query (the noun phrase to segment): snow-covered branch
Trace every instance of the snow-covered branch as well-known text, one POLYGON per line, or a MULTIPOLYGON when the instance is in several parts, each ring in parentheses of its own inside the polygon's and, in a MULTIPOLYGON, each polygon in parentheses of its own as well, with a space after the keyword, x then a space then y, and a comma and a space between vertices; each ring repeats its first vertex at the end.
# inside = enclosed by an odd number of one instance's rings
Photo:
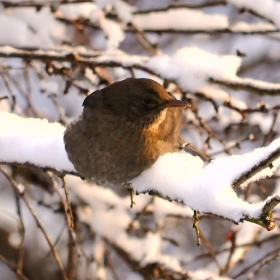
MULTIPOLYGON (((178 201, 202 213, 211 213, 225 218, 237 223, 246 219, 257 223, 271 230, 275 226, 270 214, 272 209, 280 202, 280 198, 276 195, 260 203, 250 204, 238 198, 231 185, 244 185, 249 182, 273 175, 280 163, 280 138, 268 146, 240 156, 231 156, 218 158, 205 165, 199 157, 178 153, 166 154, 158 159, 153 166, 143 172, 129 183, 137 193, 155 192, 169 199, 178 201)), ((0 163, 11 164, 31 165, 66 173, 75 173, 75 169, 67 157, 64 147, 63 139, 64 127, 57 123, 50 123, 45 120, 33 119, 25 119, 15 115, 1 112, 0 117, 1 132, 0 137, 0 163)))
POLYGON ((32 118, 26 119, 10 113, 0 112, 0 122, 1 130, 0 137, 1 163, 4 164, 35 166, 65 173, 74 173, 76 172, 72 164, 68 159, 66 152, 64 148, 63 136, 65 128, 58 123, 49 123, 46 119, 42 120, 32 118))
POLYGON ((8 46, 4 46, 0 48, 0 57, 18 58, 39 60, 45 62, 52 61, 69 62, 84 65, 89 67, 96 66, 118 67, 139 69, 150 74, 157 75, 164 79, 175 82, 180 86, 182 90, 195 92, 200 91, 207 94, 208 90, 217 90, 213 83, 222 85, 229 88, 237 89, 241 89, 260 94, 268 94, 275 95, 280 93, 280 84, 276 84, 248 78, 241 78, 236 75, 241 63, 240 57, 229 55, 221 56, 209 53, 197 48, 192 47, 179 49, 174 55, 169 56, 164 54, 160 54, 153 57, 132 55, 119 51, 97 52, 99 51, 89 51, 82 48, 65 48, 50 50, 45 50, 41 49, 35 50, 16 48, 8 46))

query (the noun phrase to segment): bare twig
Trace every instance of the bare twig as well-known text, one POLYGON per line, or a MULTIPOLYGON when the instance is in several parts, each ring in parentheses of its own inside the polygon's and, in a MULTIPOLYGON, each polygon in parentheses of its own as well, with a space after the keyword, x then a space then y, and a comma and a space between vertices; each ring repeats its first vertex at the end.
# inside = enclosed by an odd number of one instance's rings
MULTIPOLYGON (((266 254, 262 257, 257 260, 248 266, 243 269, 238 273, 231 277, 234 279, 235 279, 246 273, 248 271, 255 266, 262 263, 263 262, 265 262, 264 264, 266 264, 265 260, 266 259, 272 255, 276 255, 277 258, 278 256, 279 258, 280 248, 279 246, 278 248, 266 254)), ((275 256, 273 256, 273 260, 275 257, 275 256)))
MULTIPOLYGON (((279 33, 280 29, 272 29, 262 30, 264 29, 257 30, 253 30, 249 31, 245 30, 239 30, 233 29, 230 27, 226 28, 214 29, 207 30, 209 29, 175 29, 171 28, 165 29, 153 29, 152 26, 149 30, 148 28, 143 29, 144 32, 148 33, 152 33, 179 34, 189 35, 200 34, 207 34, 211 35, 226 34, 234 34, 239 35, 237 34, 248 35, 260 34, 264 35, 274 33, 279 33)), ((136 32, 135 30, 131 29, 125 29, 126 32, 136 32)))
POLYGON ((207 238, 206 237, 200 229, 200 236, 204 244, 208 251, 209 256, 211 256, 211 257, 216 264, 219 269, 220 271, 221 269, 221 265, 220 265, 215 252, 211 244, 207 238))
POLYGON ((142 214, 146 212, 147 208, 152 204, 155 198, 156 197, 151 197, 149 200, 139 212, 137 213, 136 214, 129 224, 126 230, 128 232, 130 232, 132 230, 134 222, 139 219, 139 218, 142 214))
POLYGON ((50 247, 52 251, 59 268, 62 274, 64 280, 68 280, 68 278, 65 271, 63 267, 63 265, 56 249, 51 240, 51 239, 44 228, 42 224, 38 218, 36 213, 33 209, 31 205, 27 199, 24 193, 22 193, 18 187, 16 182, 2 169, 0 169, 0 171, 7 179, 10 182, 18 196, 20 197, 27 207, 35 220, 37 225, 43 234, 50 247))
POLYGON ((225 267, 220 271, 220 275, 227 275, 228 271, 231 269, 232 263, 233 254, 234 254, 236 247, 236 237, 238 232, 236 231, 232 231, 232 235, 230 240, 231 242, 231 246, 229 252, 228 258, 225 267))
POLYGON ((24 243, 25 233, 25 229, 22 217, 22 215, 19 198, 19 197, 14 189, 16 206, 17 208, 17 213, 19 217, 20 222, 20 226, 19 230, 21 238, 21 241, 19 247, 19 253, 17 263, 17 272, 18 274, 22 274, 23 268, 24 250, 24 246, 23 248, 24 243))
POLYGON ((158 53, 158 48, 153 44, 152 44, 147 36, 144 31, 140 30, 134 23, 130 23, 129 26, 129 30, 130 30, 135 33, 135 36, 138 41, 149 54, 154 55, 158 53))
POLYGON ((275 136, 276 135, 275 128, 277 123, 277 119, 279 114, 280 105, 279 104, 279 108, 275 113, 274 111, 273 118, 273 119, 269 132, 265 135, 263 143, 263 146, 267 145, 268 143, 272 141, 272 140, 275 136))
POLYGON ((1 75, 6 87, 8 90, 11 96, 12 101, 11 106, 11 111, 14 111, 16 103, 16 99, 15 94, 6 76, 6 75, 5 71, 1 69, 2 68, 0 64, 0 74, 1 75))
POLYGON ((66 185, 64 176, 65 175, 61 176, 60 177, 62 183, 62 187, 65 193, 66 200, 67 206, 65 209, 66 211, 67 216, 67 220, 68 224, 71 229, 74 229, 74 217, 72 211, 70 200, 68 189, 66 185))
MULTIPOLYGON (((24 91, 21 85, 18 81, 19 80, 15 79, 8 71, 7 76, 14 85, 16 88, 22 95, 25 99, 27 103, 27 106, 30 111, 33 115, 33 116, 40 117, 41 117, 39 113, 36 110, 32 104, 30 96, 31 92, 31 88, 30 88, 26 91, 24 91)), ((26 78, 27 80, 28 78, 28 76, 27 71, 28 70, 24 71, 26 78)), ((28 82, 26 83, 29 84, 28 88, 30 85, 30 83, 28 82)))
POLYGON ((14 272, 16 274, 19 279, 24 280, 28 280, 28 278, 23 275, 22 272, 18 272, 17 267, 17 266, 7 260, 4 256, 0 255, 0 260, 4 263, 5 263, 6 266, 10 268, 10 270, 14 272))

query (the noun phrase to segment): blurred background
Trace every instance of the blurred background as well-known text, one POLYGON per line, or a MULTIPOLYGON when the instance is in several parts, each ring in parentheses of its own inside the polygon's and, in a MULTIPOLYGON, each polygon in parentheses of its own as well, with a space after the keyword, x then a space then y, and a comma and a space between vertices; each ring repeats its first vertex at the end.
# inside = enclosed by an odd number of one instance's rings
MULTIPOLYGON (((193 108, 184 112, 182 138, 211 159, 218 157, 249 152, 258 147, 266 146, 279 136, 280 82, 280 2, 269 0, 264 1, 232 0, 225 1, 181 0, 142 1, 106 0, 89 1, 85 0, 17 1, 0 1, 0 109, 23 117, 46 118, 50 121, 67 125, 81 114, 83 100, 90 93, 114 82, 132 76, 138 78, 142 77, 154 79, 163 85, 179 99, 192 98, 193 108)), ((108 188, 85 182, 78 177, 66 175, 64 179, 52 172, 29 166, 1 165, 0 184, 0 279, 125 279, 129 280, 152 279, 279 279, 279 209, 275 209, 276 228, 271 232, 249 222, 238 225, 220 218, 205 214, 200 214, 201 244, 198 248, 191 209, 177 203, 142 194, 135 198, 136 206, 131 210, 129 194, 123 186, 108 188), (65 194, 61 187, 64 183, 68 186, 75 226, 71 229, 65 194), (24 195, 18 196, 14 186, 24 189, 24 195), (36 222, 33 211, 38 215, 36 222)), ((270 178, 252 183, 245 188, 236 190, 240 198, 251 202, 257 202, 280 190, 278 172, 270 178)))

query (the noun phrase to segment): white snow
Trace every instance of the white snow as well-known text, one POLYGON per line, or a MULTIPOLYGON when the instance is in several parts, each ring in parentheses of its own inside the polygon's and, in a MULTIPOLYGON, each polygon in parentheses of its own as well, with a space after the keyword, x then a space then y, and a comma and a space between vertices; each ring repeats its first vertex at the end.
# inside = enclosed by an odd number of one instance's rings
POLYGON ((151 69, 165 78, 177 81, 180 87, 185 90, 200 91, 204 86, 208 84, 208 80, 210 77, 223 80, 226 79, 230 80, 232 79, 236 79, 236 73, 242 63, 240 57, 229 55, 222 55, 212 54, 196 47, 186 47, 176 51, 176 53, 170 56, 164 54, 160 54, 151 58, 146 64, 151 69))
POLYGON ((238 22, 236 22, 236 23, 232 25, 230 29, 235 32, 246 32, 263 31, 271 31, 276 30, 275 26, 272 24, 264 22, 250 23, 242 21, 238 22))
MULTIPOLYGON (((187 154, 186 155, 177 153, 167 154, 159 158, 151 168, 146 170, 136 178, 131 181, 134 189, 139 192, 144 192, 152 189, 172 199, 178 199, 193 209, 202 212, 210 212, 227 218, 237 222, 241 220, 243 216, 259 217, 265 202, 253 204, 250 204, 238 198, 236 194, 231 187, 235 179, 239 178, 244 172, 249 170, 262 160, 266 159, 270 153, 280 147, 280 139, 273 141, 268 147, 258 148, 252 152, 240 156, 236 155, 228 157, 221 157, 204 166, 201 159, 187 154)), ((273 163, 273 168, 267 168, 260 172, 247 182, 255 181, 265 177, 270 176, 275 172, 280 163, 279 159, 273 163)))
POLYGON ((147 14, 135 14, 133 18, 133 23, 139 28, 143 30, 147 29, 152 30, 166 30, 170 29, 179 30, 203 30, 224 29, 229 27, 228 19, 226 16, 218 14, 207 14, 199 10, 195 10, 183 8, 181 9, 171 9, 167 11, 163 12, 155 12, 147 14))
POLYGON ((115 0, 114 6, 115 10, 118 15, 118 16, 124 23, 128 23, 131 22, 133 17, 132 12, 136 10, 136 8, 123 1, 119 0, 117 0, 116 2, 115 0))
POLYGON ((29 162, 37 166, 44 167, 50 167, 61 171, 66 170, 70 172, 75 172, 73 165, 69 161, 64 147, 63 136, 65 129, 63 126, 58 123, 50 123, 45 119, 31 119, 33 118, 26 119, 10 113, 0 112, 0 125, 1 129, 0 140, 0 149, 1 153, 0 157, 0 161, 4 163, 7 162, 24 164, 29 162))
POLYGON ((94 3, 78 3, 74 4, 60 5, 58 10, 56 11, 56 15, 58 16, 62 16, 68 19, 72 20, 76 20, 79 18, 91 18, 92 14, 98 10, 97 5, 94 3))
POLYGON ((101 16, 100 19, 99 23, 107 37, 108 37, 107 49, 116 49, 119 47, 119 43, 123 41, 125 37, 125 35, 121 28, 119 24, 114 21, 107 19, 103 16, 101 16))
POLYGON ((14 18, 10 16, 3 14, 0 18, 0 26, 5 26, 5 28, 1 28, 0 36, 0 40, 1 44, 6 45, 19 46, 24 47, 22 46, 28 47, 35 46, 39 44, 39 40, 38 39, 31 31, 28 27, 27 24, 23 23, 20 19, 14 18), (17 36, 11 36, 11 34, 17 34, 17 36))
MULTIPOLYGON (((220 157, 208 164, 204 164, 202 160, 198 157, 183 153, 178 153, 166 154, 158 159, 151 168, 147 169, 139 176, 131 181, 134 189, 139 193, 151 190, 155 190, 163 195, 175 200, 182 202, 193 209, 202 212, 212 213, 219 215, 237 222, 241 220, 246 216, 257 217, 260 215, 264 202, 255 204, 250 204, 238 198, 231 186, 235 179, 239 178, 242 173, 250 169, 262 160, 266 159, 268 155, 280 147, 280 139, 273 141, 268 147, 258 148, 252 152, 240 156, 220 157)), ((37 166, 53 168, 59 171, 75 172, 73 165, 69 161, 66 154, 63 141, 63 135, 65 128, 61 125, 57 123, 50 123, 46 120, 34 119, 25 119, 15 115, 2 112, 0 116, 1 135, 0 136, 0 161, 10 163, 19 163, 23 164, 28 162, 37 166)), ((267 168, 260 172, 247 182, 253 181, 272 175, 280 163, 280 159, 273 162, 273 168, 267 168)))

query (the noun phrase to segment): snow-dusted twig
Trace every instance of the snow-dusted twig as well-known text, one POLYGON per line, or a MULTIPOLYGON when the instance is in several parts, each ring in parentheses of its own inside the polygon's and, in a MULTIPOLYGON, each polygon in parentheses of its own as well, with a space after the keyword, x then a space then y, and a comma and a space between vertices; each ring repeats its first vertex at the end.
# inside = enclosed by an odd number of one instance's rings
POLYGON ((235 90, 245 90, 252 93, 260 95, 272 95, 272 96, 280 94, 280 87, 279 87, 267 82, 262 82, 258 83, 258 81, 252 79, 246 78, 242 79, 238 79, 238 81, 232 81, 228 80, 228 81, 224 80, 220 80, 212 78, 210 78, 209 81, 216 84, 222 85, 228 88, 235 90))

